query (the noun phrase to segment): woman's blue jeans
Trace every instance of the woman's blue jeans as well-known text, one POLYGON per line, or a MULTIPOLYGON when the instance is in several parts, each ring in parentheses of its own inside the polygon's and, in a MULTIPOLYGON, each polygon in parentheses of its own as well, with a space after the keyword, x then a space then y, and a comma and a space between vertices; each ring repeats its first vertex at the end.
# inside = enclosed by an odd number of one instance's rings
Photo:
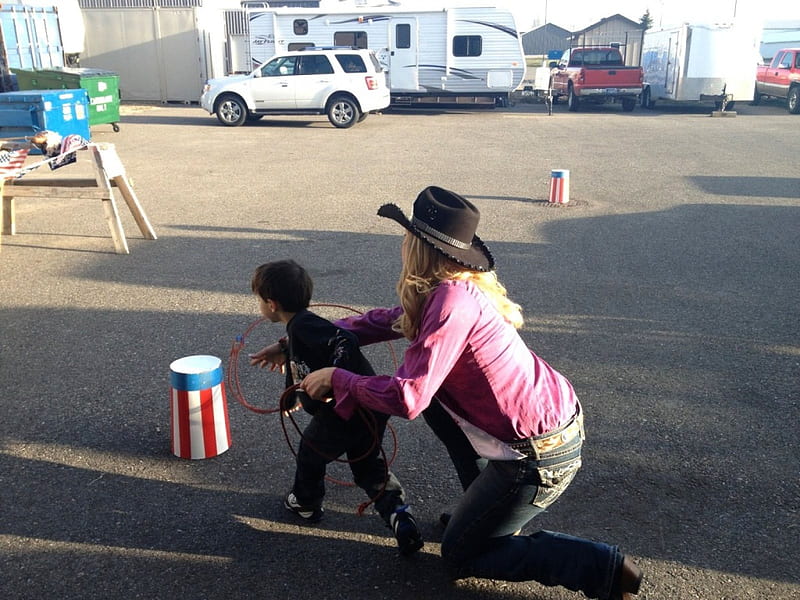
POLYGON ((448 523, 442 539, 442 557, 457 577, 474 577, 513 581, 535 581, 548 586, 562 586, 574 591, 581 591, 590 598, 611 598, 612 586, 623 558, 617 547, 555 532, 540 531, 530 535, 514 535, 526 524, 555 501, 569 484, 580 466, 581 436, 550 452, 514 461, 486 461, 477 456, 463 433, 444 410, 434 403, 424 414, 425 419, 440 439, 444 442, 460 476, 465 492, 448 523))

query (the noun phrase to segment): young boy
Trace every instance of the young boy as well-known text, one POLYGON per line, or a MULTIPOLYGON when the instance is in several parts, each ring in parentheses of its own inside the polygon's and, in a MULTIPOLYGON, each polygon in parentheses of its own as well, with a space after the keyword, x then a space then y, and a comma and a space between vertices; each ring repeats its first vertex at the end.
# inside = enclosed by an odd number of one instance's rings
MULTIPOLYGON (((286 508, 307 522, 316 523, 323 518, 324 478, 327 464, 344 453, 350 460, 359 459, 349 463, 355 482, 374 501, 376 509, 395 535, 400 554, 407 556, 419 550, 423 544, 417 525, 404 500, 404 492, 399 480, 389 471, 379 449, 388 419, 386 414, 365 410, 367 421, 358 414, 346 422, 333 411, 333 402, 314 401, 301 391, 280 408, 291 412, 299 401, 312 418, 304 431, 298 452, 294 485, 283 502, 286 508)), ((375 375, 372 367, 362 354, 355 335, 336 326, 308 310, 313 290, 313 282, 303 267, 290 259, 263 264, 256 269, 251 282, 252 291, 257 295, 261 314, 273 323, 281 322, 286 325, 287 337, 250 355, 250 364, 285 369, 287 387, 300 382, 309 372, 328 366, 338 366, 363 375, 375 375)))

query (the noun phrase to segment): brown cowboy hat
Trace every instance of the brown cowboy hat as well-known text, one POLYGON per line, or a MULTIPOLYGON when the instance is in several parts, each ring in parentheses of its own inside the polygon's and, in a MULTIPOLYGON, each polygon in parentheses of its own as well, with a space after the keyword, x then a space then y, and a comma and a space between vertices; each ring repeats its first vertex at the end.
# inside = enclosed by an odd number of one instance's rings
POLYGON ((482 240, 475 234, 480 217, 478 209, 470 202, 458 194, 439 187, 431 186, 426 188, 419 194, 414 203, 411 221, 396 204, 385 204, 380 207, 377 214, 382 217, 393 219, 414 235, 421 239, 443 255, 470 269, 481 271, 493 270, 494 258, 482 240))

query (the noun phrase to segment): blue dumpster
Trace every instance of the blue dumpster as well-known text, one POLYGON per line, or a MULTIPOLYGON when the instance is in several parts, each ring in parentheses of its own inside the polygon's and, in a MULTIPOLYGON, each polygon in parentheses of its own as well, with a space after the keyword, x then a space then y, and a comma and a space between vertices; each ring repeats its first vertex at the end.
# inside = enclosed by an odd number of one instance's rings
POLYGON ((0 138, 22 138, 29 137, 40 131, 45 130, 57 132, 63 137, 72 134, 76 134, 90 141, 88 91, 81 89, 29 90, 0 93, 0 138))

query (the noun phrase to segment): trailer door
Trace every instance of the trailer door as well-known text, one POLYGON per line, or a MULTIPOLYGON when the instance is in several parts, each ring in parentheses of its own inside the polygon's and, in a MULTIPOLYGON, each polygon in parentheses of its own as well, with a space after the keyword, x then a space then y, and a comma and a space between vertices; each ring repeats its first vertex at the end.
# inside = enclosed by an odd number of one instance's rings
POLYGON ((418 24, 416 18, 393 18, 391 21, 390 42, 389 86, 392 92, 403 91, 414 91, 418 89, 419 74, 418 55, 418 24))
POLYGON ((668 57, 665 81, 665 92, 668 97, 674 97, 677 92, 677 80, 681 66, 679 63, 679 35, 678 32, 671 34, 668 47, 668 57))

